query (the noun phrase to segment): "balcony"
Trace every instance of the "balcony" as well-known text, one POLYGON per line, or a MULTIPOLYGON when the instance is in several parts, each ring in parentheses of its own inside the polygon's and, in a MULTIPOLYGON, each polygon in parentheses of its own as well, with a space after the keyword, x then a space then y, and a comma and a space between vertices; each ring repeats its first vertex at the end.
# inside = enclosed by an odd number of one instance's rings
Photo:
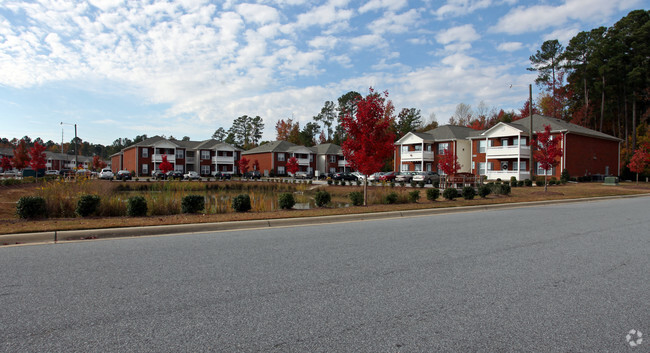
POLYGON ((195 157, 186 157, 185 159, 186 163, 191 164, 195 163, 195 157))
POLYGON ((338 162, 338 166, 341 167, 348 167, 350 166, 348 162, 346 161, 348 160, 339 160, 338 162))
POLYGON ((297 161, 299 165, 309 165, 310 163, 310 162, 309 158, 297 158, 297 161))
POLYGON ((487 180, 495 180, 499 178, 504 181, 509 181, 511 177, 515 177, 520 180, 530 179, 530 171, 505 170, 487 170, 487 180))
POLYGON ((411 161, 421 161, 423 160, 428 161, 434 161, 434 152, 432 151, 402 151, 401 154, 401 160, 406 162, 411 161))
POLYGON ((530 146, 523 146, 513 145, 511 146, 498 146, 488 147, 486 153, 486 158, 490 159, 509 158, 516 158, 519 156, 522 158, 530 158, 530 146))
POLYGON ((175 163, 176 158, 175 155, 176 154, 153 154, 152 157, 152 161, 156 163, 159 163, 163 161, 163 156, 166 156, 168 162, 171 163, 175 163))
POLYGON ((212 157, 212 164, 234 164, 235 161, 234 156, 216 156, 212 157))

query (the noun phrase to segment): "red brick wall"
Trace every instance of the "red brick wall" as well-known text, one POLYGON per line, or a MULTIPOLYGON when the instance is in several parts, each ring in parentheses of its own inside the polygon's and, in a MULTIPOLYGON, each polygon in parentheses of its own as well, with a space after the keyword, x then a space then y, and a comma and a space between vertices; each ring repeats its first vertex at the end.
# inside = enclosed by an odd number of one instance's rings
POLYGON ((122 170, 121 157, 121 155, 116 155, 112 157, 111 158, 111 168, 113 172, 114 173, 116 173, 120 170, 122 170))
POLYGON ((126 149, 124 150, 123 155, 123 170, 134 171, 136 170, 136 165, 138 161, 137 158, 138 147, 131 147, 133 148, 126 149))
POLYGON ((272 168, 272 153, 261 153, 242 155, 249 160, 249 170, 252 170, 252 166, 256 159, 259 163, 260 173, 264 174, 265 170, 271 172, 276 173, 272 168))
POLYGON ((568 133, 566 136, 566 167, 570 175, 574 177, 597 174, 605 174, 607 165, 609 168, 610 175, 618 175, 619 145, 619 141, 614 141, 601 139, 579 135, 568 133))

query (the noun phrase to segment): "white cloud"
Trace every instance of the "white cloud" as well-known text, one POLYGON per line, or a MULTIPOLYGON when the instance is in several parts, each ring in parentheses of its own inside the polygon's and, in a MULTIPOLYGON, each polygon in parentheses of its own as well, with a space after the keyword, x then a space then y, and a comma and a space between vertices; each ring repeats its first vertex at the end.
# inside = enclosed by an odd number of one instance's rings
POLYGON ((364 13, 371 11, 386 9, 393 12, 401 9, 408 5, 407 0, 370 0, 363 5, 359 8, 359 12, 363 14, 364 13))
POLYGON ((446 30, 440 32, 436 35, 436 39, 439 43, 444 44, 448 44, 454 42, 459 42, 463 43, 472 42, 479 39, 481 35, 479 35, 471 24, 467 24, 461 26, 453 27, 446 30))
POLYGON ((568 43, 574 36, 580 32, 579 28, 573 27, 569 28, 561 28, 554 31, 543 36, 543 40, 551 40, 556 39, 562 43, 568 43))
POLYGON ((434 13, 440 18, 447 17, 463 16, 474 12, 478 10, 487 8, 493 5, 491 0, 448 0, 446 4, 437 9, 434 13))
POLYGON ((351 38, 349 41, 351 44, 353 50, 360 50, 364 48, 373 47, 378 48, 385 47, 386 43, 382 36, 375 34, 366 34, 368 35, 363 35, 351 38))
POLYGON ((400 14, 396 14, 390 11, 385 13, 383 17, 374 21, 368 25, 368 28, 375 33, 403 33, 409 31, 410 28, 418 25, 420 17, 419 11, 415 9, 411 9, 408 11, 400 14))
POLYGON ((519 50, 523 48, 523 44, 520 42, 503 42, 505 43, 501 43, 497 46, 497 50, 502 51, 511 52, 519 50))
POLYGON ((237 6, 237 10, 242 16, 245 20, 253 22, 260 25, 276 22, 279 20, 279 15, 276 9, 265 5, 253 4, 245 3, 237 6))

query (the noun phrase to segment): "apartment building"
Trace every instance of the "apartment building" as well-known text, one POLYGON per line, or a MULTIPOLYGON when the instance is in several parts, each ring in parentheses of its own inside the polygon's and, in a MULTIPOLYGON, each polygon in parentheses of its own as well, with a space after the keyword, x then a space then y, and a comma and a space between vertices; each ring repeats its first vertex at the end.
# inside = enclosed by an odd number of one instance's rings
POLYGON ((338 145, 330 143, 323 143, 325 144, 320 144, 313 147, 316 153, 317 158, 316 169, 319 174, 343 172, 350 171, 350 166, 343 155, 341 147, 338 145))
POLYGON ((251 166, 256 160, 259 165, 259 170, 262 175, 269 176, 281 176, 288 175, 286 168, 287 161, 292 157, 296 157, 299 167, 298 171, 313 174, 316 168, 316 149, 298 145, 285 141, 274 141, 262 145, 247 151, 242 152, 242 156, 250 160, 251 166))

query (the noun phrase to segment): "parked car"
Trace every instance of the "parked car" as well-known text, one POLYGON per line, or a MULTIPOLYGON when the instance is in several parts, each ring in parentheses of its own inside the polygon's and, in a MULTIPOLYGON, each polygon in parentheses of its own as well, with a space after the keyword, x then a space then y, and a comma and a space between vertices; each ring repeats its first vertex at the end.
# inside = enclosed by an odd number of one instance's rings
POLYGON ((396 174, 395 178, 395 182, 401 182, 410 183, 414 176, 414 173, 412 172, 406 171, 404 172, 400 172, 396 174))
POLYGON ((114 176, 114 174, 110 168, 103 168, 99 174, 99 178, 101 179, 112 180, 114 176))
POLYGON ((369 176, 368 179, 369 182, 374 181, 379 181, 381 176, 385 173, 382 172, 377 172, 369 176))
POLYGON ((45 175, 48 176, 57 176, 59 175, 59 171, 57 170, 47 170, 46 172, 45 170, 45 175))
POLYGON ((78 169, 75 174, 79 177, 80 176, 90 177, 92 176, 92 172, 90 170, 84 169, 78 169))
POLYGON ((304 171, 299 171, 295 173, 294 177, 300 179, 312 179, 313 177, 313 173, 304 171))
POLYGON ((167 179, 171 180, 174 179, 180 180, 184 177, 182 172, 180 171, 175 170, 173 171, 168 171, 166 174, 167 179))
POLYGON ((427 172, 419 172, 413 176, 413 181, 416 182, 424 181, 427 184, 432 184, 435 182, 439 182, 440 180, 440 176, 435 172, 429 171, 425 171, 427 172))
POLYGON ((249 171, 244 174, 244 178, 249 179, 261 179, 261 173, 258 171, 249 171))
POLYGON ((20 173, 18 170, 14 169, 9 169, 11 170, 6 170, 2 172, 2 175, 6 177, 15 177, 20 175, 20 173))
POLYGON ((157 170, 159 171, 155 171, 152 173, 152 177, 157 180, 166 180, 167 178, 167 174, 162 172, 163 171, 157 170))
POLYGON ((232 174, 227 172, 214 171, 212 175, 214 177, 221 180, 230 180, 232 176, 232 174))
POLYGON ((131 180, 132 178, 130 171, 125 170, 121 170, 115 175, 115 179, 118 180, 131 180))
POLYGON ((338 172, 340 173, 335 173, 333 177, 334 180, 357 181, 357 177, 351 173, 349 172, 338 172))
POLYGON ((333 179, 334 173, 320 173, 318 177, 319 180, 322 180, 333 179))
POLYGON ((388 182, 393 181, 395 180, 396 174, 395 172, 389 172, 385 173, 379 177, 379 180, 382 181, 388 182))
POLYGON ((189 171, 189 172, 183 175, 184 180, 185 179, 192 180, 200 180, 201 177, 200 176, 197 172, 193 171, 189 171))
POLYGON ((365 175, 359 172, 352 172, 353 175, 356 176, 357 180, 363 181, 366 177, 365 175))
POLYGON ((60 169, 59 175, 64 177, 73 176, 75 172, 73 170, 67 169, 62 169, 61 171, 60 169))

